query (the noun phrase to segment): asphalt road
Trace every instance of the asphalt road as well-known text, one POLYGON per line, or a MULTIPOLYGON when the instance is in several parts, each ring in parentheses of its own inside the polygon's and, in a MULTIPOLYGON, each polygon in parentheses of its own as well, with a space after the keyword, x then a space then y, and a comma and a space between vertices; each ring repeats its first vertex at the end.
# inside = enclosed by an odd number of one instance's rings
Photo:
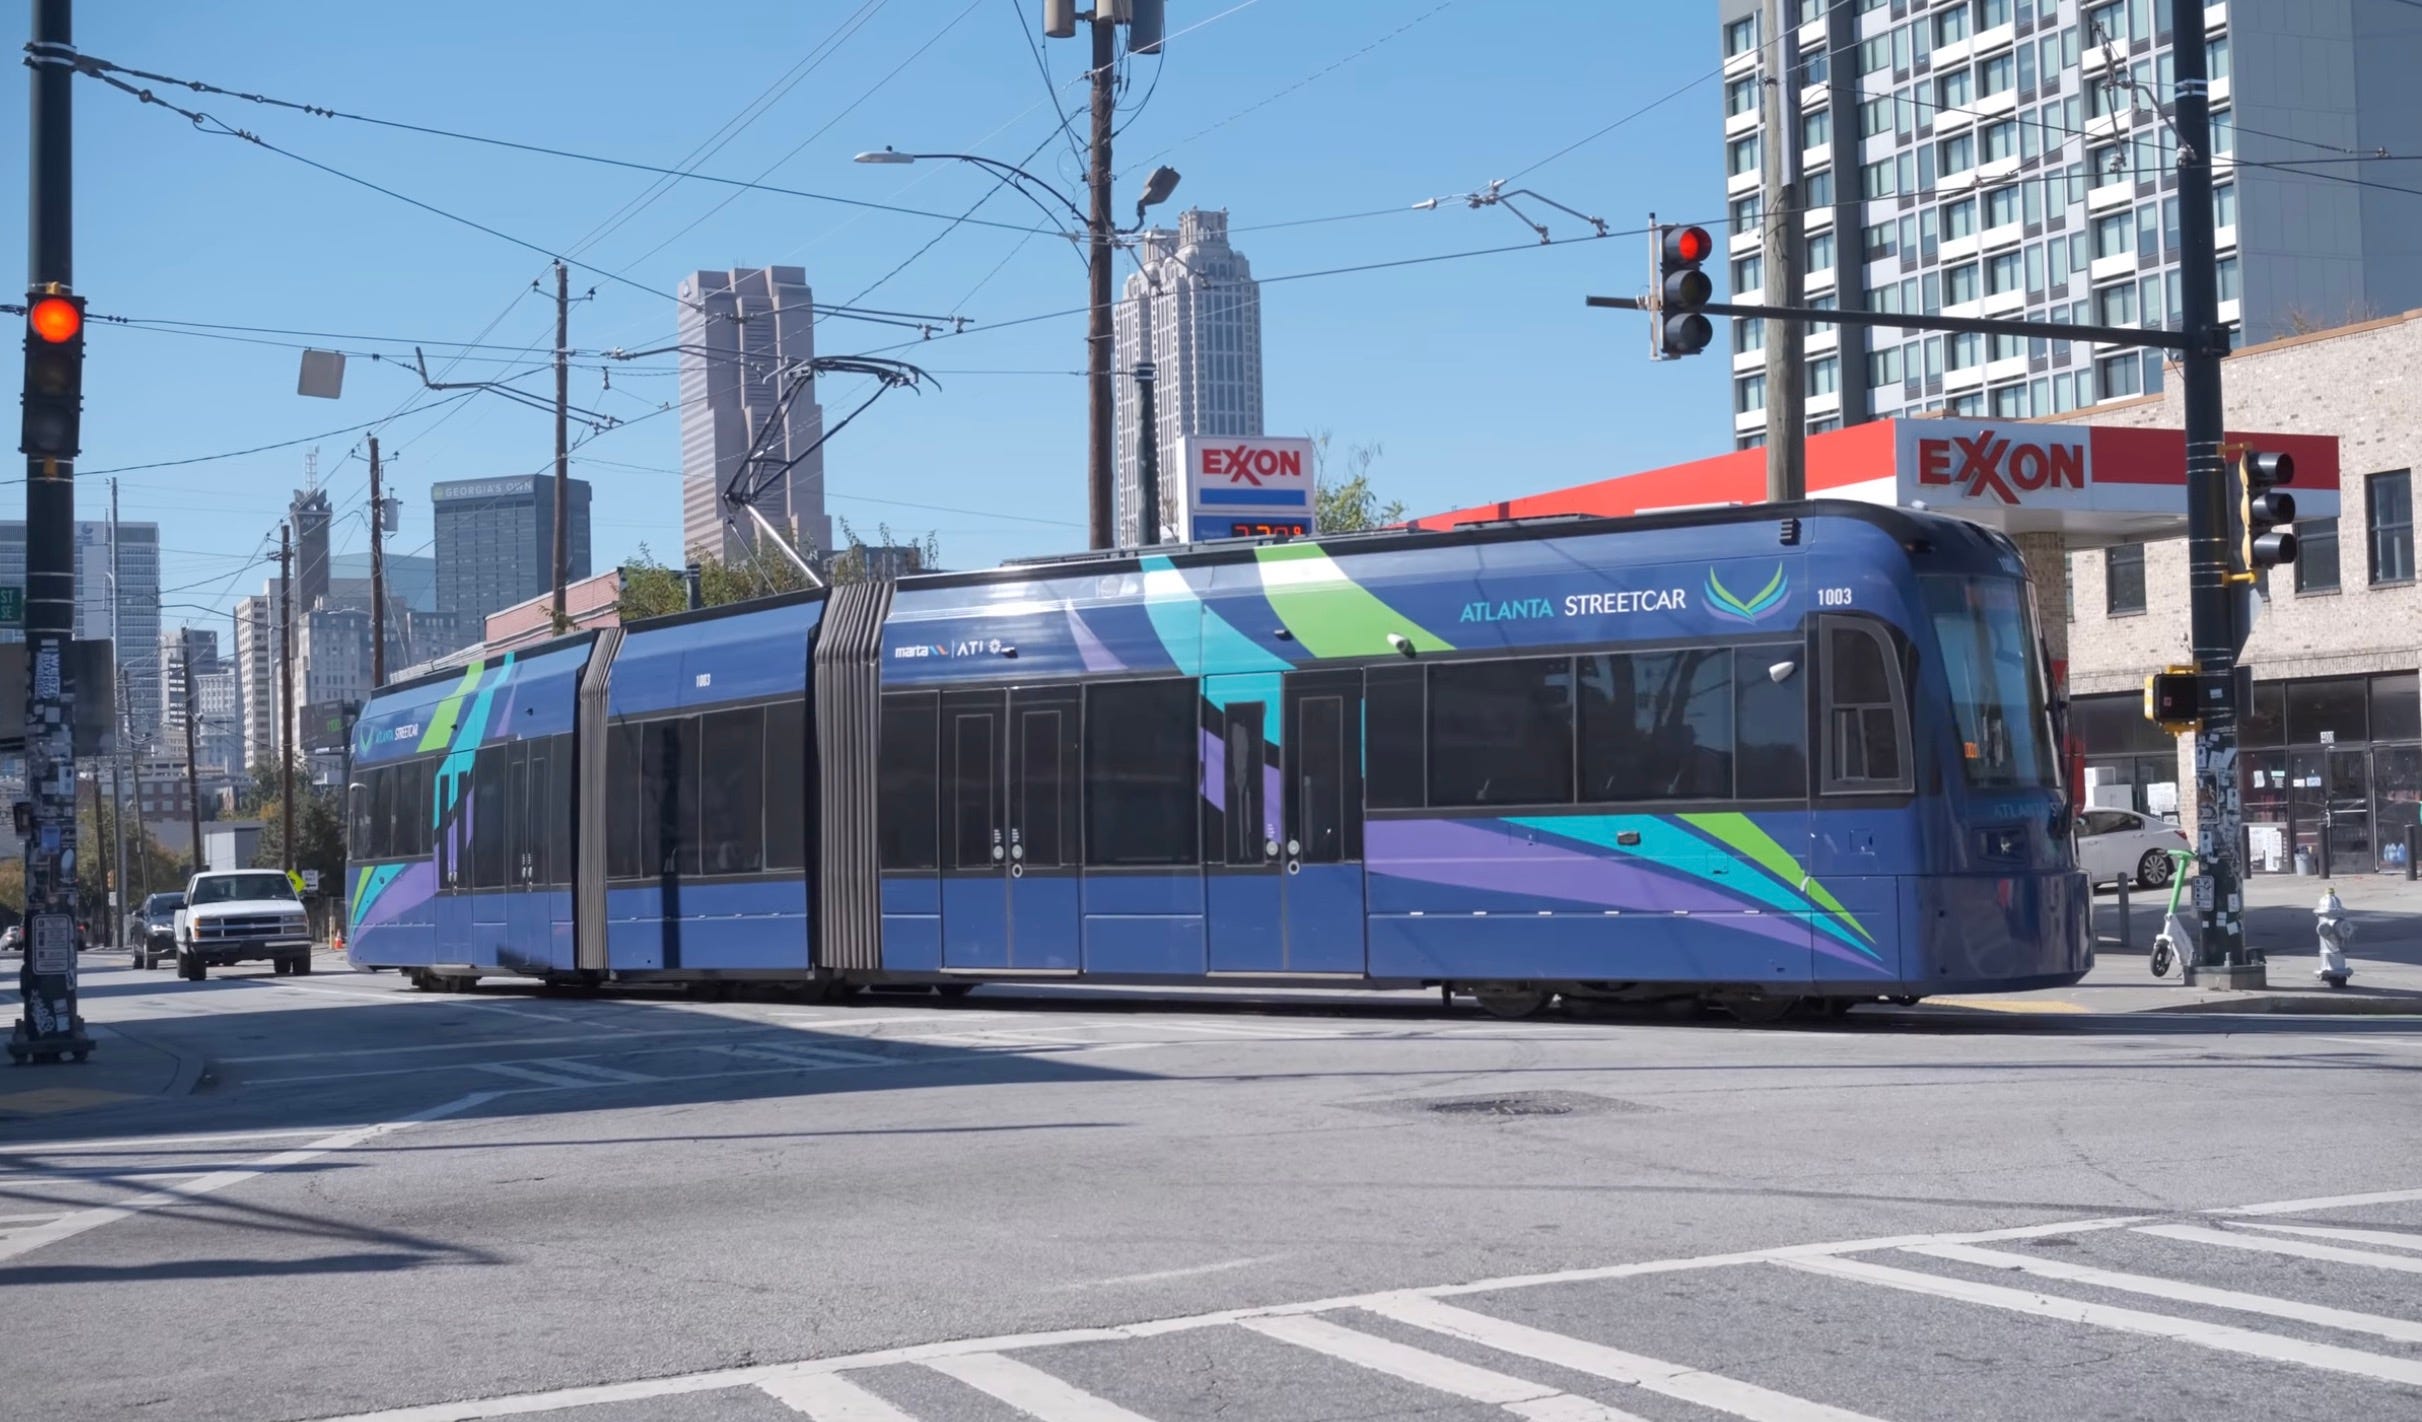
POLYGON ((669 1419, 1577 1418, 2422 1418, 2422 1019, 1872 1015, 1782 1030, 1641 1019, 1497 1023, 1420 998, 1110 999, 1075 992, 872 998, 852 1007, 404 991, 393 975, 222 973, 204 984, 96 967, 86 978, 85 1014, 135 1042, 208 1063, 191 1093, 0 1123, 0 1296, 10 1304, 0 1413, 50 1419, 546 1416, 581 1422, 669 1419))

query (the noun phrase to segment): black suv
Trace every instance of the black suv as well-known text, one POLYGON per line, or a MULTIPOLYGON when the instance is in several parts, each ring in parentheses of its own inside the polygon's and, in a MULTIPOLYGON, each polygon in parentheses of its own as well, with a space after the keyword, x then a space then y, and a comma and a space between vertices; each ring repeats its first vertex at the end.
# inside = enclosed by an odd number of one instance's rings
POLYGON ((148 969, 172 957, 175 951, 175 914, 186 905, 183 892, 163 892, 149 895, 143 902, 139 914, 142 925, 141 934, 130 939, 131 966, 138 969, 148 969))

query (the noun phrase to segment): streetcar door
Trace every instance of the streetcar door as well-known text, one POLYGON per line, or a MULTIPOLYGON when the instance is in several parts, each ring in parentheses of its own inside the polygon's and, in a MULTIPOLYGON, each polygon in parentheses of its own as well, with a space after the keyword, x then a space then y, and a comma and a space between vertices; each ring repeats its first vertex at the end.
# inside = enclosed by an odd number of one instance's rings
POLYGON ((1010 966, 1009 872, 1010 864, 1007 806, 1008 694, 996 691, 945 692, 940 701, 943 812, 941 871, 942 963, 945 968, 1005 968, 1010 966))
POLYGON ((1020 970, 1076 970, 1080 961, 1080 856, 1078 816, 1080 693, 1074 686, 1015 691, 1011 698, 1007 811, 1008 843, 1009 963, 1020 970))
POLYGON ((432 962, 457 962, 467 960, 472 928, 473 878, 468 826, 475 777, 469 769, 451 769, 450 758, 432 778, 430 792, 437 802, 433 810, 436 867, 438 887, 432 910, 434 929, 432 962))
POLYGON ((512 892, 506 909, 508 955, 504 961, 531 968, 570 967, 556 961, 554 899, 548 841, 551 742, 544 740, 515 744, 508 766, 508 795, 514 823, 513 854, 507 867, 512 892))
POLYGON ((505 908, 511 863, 512 816, 507 786, 509 754, 519 747, 498 744, 477 750, 471 776, 471 804, 468 818, 471 903, 471 932, 466 961, 488 966, 500 962, 499 946, 506 937, 505 908))
POLYGON ((1290 673, 1285 677, 1282 750, 1285 806, 1280 847, 1285 937, 1283 967, 1288 973, 1364 973, 1366 921, 1362 856, 1362 675, 1360 671, 1290 673))
POLYGON ((1204 866, 1209 970, 1214 973, 1272 973, 1285 971, 1284 848, 1280 683, 1275 674, 1204 677, 1203 738, 1204 866))

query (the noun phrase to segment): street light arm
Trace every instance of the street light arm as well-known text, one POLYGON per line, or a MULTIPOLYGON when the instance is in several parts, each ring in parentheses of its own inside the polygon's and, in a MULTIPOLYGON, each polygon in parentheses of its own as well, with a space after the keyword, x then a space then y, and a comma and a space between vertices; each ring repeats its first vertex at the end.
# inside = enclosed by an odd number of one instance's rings
MULTIPOLYGON (((979 155, 942 152, 899 153, 896 158, 915 161, 942 160, 966 162, 1000 174, 1004 179, 1022 179, 1049 193, 1082 228, 1090 222, 1086 214, 1054 186, 1023 168, 1005 161, 979 155)), ((1023 186, 1013 182, 1012 185, 1042 206, 1023 186)), ((871 154, 860 161, 876 161, 871 154)))

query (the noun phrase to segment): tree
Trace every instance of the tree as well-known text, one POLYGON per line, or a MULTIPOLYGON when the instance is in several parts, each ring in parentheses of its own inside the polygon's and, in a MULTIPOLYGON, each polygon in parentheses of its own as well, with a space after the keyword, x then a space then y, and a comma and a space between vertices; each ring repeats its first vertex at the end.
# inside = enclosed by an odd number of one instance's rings
MULTIPOLYGON (((738 558, 727 560, 702 548, 693 551, 693 561, 699 570, 702 605, 718 606, 803 590, 811 585, 782 547, 760 539, 738 558)), ((634 558, 622 565, 622 588, 617 607, 624 622, 681 612, 689 606, 685 570, 663 566, 644 543, 634 558)), ((862 539, 846 520, 840 521, 847 545, 827 562, 825 576, 832 583, 863 581, 893 548, 905 549, 906 571, 931 570, 939 560, 938 538, 931 531, 922 539, 900 544, 887 524, 878 524, 875 544, 862 539), (887 552, 882 560, 875 556, 877 549, 887 552)), ((815 555, 811 548, 801 554, 813 564, 815 555)), ((883 571, 904 571, 895 566, 883 571)))
POLYGON ((642 543, 636 555, 620 567, 621 583, 617 607, 619 619, 626 622, 667 615, 687 608, 686 580, 682 570, 668 567, 657 560, 647 544, 642 543))
MULTIPOLYGON (((346 854, 342 791, 310 784, 305 764, 297 761, 294 778, 296 847, 295 869, 319 871, 323 894, 342 883, 346 854)), ((255 867, 283 868, 284 819, 282 804, 272 791, 259 808, 263 829, 253 861, 255 867)))
POLYGON ((845 518, 838 521, 846 545, 831 558, 827 571, 833 584, 862 581, 879 572, 889 576, 934 569, 939 561, 938 535, 930 531, 922 539, 900 544, 887 523, 878 522, 876 543, 868 544, 845 518))
POLYGON ((1370 477, 1371 467, 1384 450, 1378 442, 1349 446, 1342 457, 1343 477, 1336 477, 1331 470, 1332 434, 1324 430, 1314 436, 1315 493, 1318 529, 1323 533, 1359 532, 1402 523, 1407 509, 1399 499, 1381 503, 1370 477))

